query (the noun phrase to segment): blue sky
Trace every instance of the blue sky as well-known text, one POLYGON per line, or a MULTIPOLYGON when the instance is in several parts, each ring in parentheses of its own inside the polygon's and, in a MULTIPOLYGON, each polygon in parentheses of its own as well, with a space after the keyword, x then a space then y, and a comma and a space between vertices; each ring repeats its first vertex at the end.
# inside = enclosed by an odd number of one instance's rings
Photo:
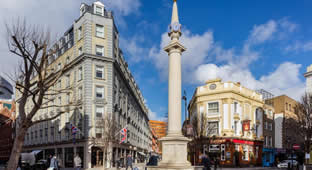
MULTIPOLYGON (((263 88, 277 95, 286 94, 296 99, 304 92, 305 82, 303 75, 308 65, 312 64, 312 29, 311 14, 312 0, 276 0, 272 1, 266 0, 242 0, 238 1, 220 0, 197 0, 196 2, 188 0, 178 0, 180 21, 183 26, 183 36, 181 40, 188 50, 182 55, 183 87, 187 92, 188 99, 190 99, 196 87, 203 84, 206 80, 219 77, 226 81, 240 81, 244 86, 254 89, 263 88)), ((113 10, 116 16, 116 21, 121 37, 121 46, 126 56, 130 69, 139 85, 150 109, 151 119, 161 119, 167 112, 167 54, 161 50, 168 41, 166 31, 171 18, 172 0, 166 0, 152 1, 148 0, 103 0, 106 7, 113 10)), ((94 1, 68 0, 64 2, 60 0, 51 1, 45 0, 40 1, 32 0, 1 0, 0 5, 0 21, 8 20, 17 16, 25 16, 30 22, 48 26, 56 33, 62 34, 79 15, 79 7, 81 2, 91 3, 94 1)), ((10 69, 16 64, 15 58, 7 54, 5 42, 1 39, 0 56, 1 60, 0 67, 0 72, 10 69)), ((4 26, 0 26, 0 33, 3 33, 4 26)))

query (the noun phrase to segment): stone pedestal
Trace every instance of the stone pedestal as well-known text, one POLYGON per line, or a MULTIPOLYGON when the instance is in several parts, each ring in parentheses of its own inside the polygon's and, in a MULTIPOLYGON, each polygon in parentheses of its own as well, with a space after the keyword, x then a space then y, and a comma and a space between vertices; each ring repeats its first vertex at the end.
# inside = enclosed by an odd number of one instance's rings
POLYGON ((187 138, 183 136, 166 136, 166 137, 159 139, 161 140, 163 149, 162 150, 162 160, 163 161, 159 162, 159 167, 165 167, 169 168, 171 167, 174 169, 183 169, 187 168, 187 169, 191 168, 191 164, 187 160, 187 144, 190 140, 187 138))

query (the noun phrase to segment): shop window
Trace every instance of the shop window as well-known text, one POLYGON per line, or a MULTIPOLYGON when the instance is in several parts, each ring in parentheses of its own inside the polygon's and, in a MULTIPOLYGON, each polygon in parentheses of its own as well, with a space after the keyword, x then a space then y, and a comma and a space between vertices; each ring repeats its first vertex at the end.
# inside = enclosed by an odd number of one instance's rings
POLYGON ((242 159, 246 161, 250 160, 249 159, 248 146, 244 146, 243 149, 243 155, 242 159))

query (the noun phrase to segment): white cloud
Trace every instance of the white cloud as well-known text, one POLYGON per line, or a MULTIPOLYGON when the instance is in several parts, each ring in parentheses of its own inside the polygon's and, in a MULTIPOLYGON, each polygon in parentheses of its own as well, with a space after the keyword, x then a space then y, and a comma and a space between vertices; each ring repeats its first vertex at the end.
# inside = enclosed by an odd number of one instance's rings
MULTIPOLYGON (((5 27, 3 23, 5 22, 11 23, 12 19, 16 19, 18 17, 25 18, 29 24, 35 24, 40 26, 49 27, 53 34, 57 37, 61 36, 79 16, 79 12, 80 4, 84 2, 91 4, 95 1, 91 0, 24 0, 0 0, 0 23, 2 23, 0 27, 0 57, 2 62, 0 64, 0 72, 12 72, 16 66, 19 58, 9 53, 7 48, 7 44, 5 38, 5 27)), ((125 25, 123 21, 123 17, 129 15, 138 13, 139 8, 141 4, 139 0, 103 0, 103 2, 108 9, 112 9, 118 21, 121 25, 125 25)))
POLYGON ((141 5, 140 1, 138 0, 103 0, 105 5, 109 7, 111 9, 115 10, 121 14, 121 15, 126 16, 132 13, 137 13, 139 8, 141 5))
MULTIPOLYGON (((181 39, 181 43, 186 46, 187 51, 182 54, 182 67, 183 81, 189 84, 201 84, 210 79, 221 78, 225 81, 241 82, 245 86, 252 89, 258 89, 262 88, 272 92, 276 95, 286 94, 296 99, 304 92, 304 83, 300 79, 300 75, 299 70, 301 66, 295 63, 285 62, 279 65, 275 71, 262 76, 258 79, 255 78, 249 67, 251 63, 256 61, 262 56, 261 51, 256 50, 256 47, 261 45, 270 41, 276 41, 280 40, 282 33, 288 32, 289 33, 294 31, 297 27, 296 25, 286 19, 276 21, 271 20, 264 24, 260 25, 255 25, 243 45, 241 49, 237 48, 224 49, 219 43, 214 42, 213 32, 208 31, 201 35, 197 34, 193 34, 188 30, 183 30, 184 33, 181 39)), ((160 74, 163 79, 167 79, 168 67, 168 55, 162 50, 170 41, 166 32, 162 36, 159 48, 153 47, 150 51, 150 58, 160 72, 160 74)))
POLYGON ((277 24, 274 20, 270 20, 265 24, 259 25, 255 25, 252 31, 251 31, 249 39, 250 43, 259 44, 257 43, 262 43, 272 38, 272 36, 277 30, 277 24))
MULTIPOLYGON (((182 60, 182 66, 184 77, 190 78, 190 73, 200 64, 208 60, 209 60, 208 55, 209 51, 213 48, 213 34, 210 30, 201 35, 197 34, 192 34, 189 30, 185 30, 182 35, 181 40, 182 44, 187 48, 187 51, 183 53, 182 60)), ((159 48, 154 47, 150 50, 149 57, 154 63, 156 67, 156 68, 160 70, 161 75, 162 79, 167 77, 168 67, 168 55, 167 53, 163 51, 163 49, 169 42, 168 34, 167 33, 163 33, 161 37, 161 43, 159 47, 159 48)), ((192 81, 192 78, 187 80, 192 81)))
POLYGON ((242 69, 236 65, 230 65, 232 64, 226 65, 218 66, 214 64, 206 64, 200 65, 194 73, 194 77, 199 84, 203 84, 206 81, 210 79, 221 78, 225 81, 241 82, 242 85, 248 88, 256 90, 257 89, 263 89, 267 90, 276 95, 280 95, 285 94, 295 99, 299 99, 304 92, 305 88, 304 82, 301 81, 299 77, 301 76, 299 71, 301 67, 301 64, 296 64, 289 62, 285 62, 280 64, 278 68, 273 72, 262 76, 258 79, 255 78, 249 69, 242 69))
POLYGON ((293 52, 307 52, 312 51, 312 41, 302 42, 296 41, 296 42, 292 44, 287 46, 285 49, 287 52, 295 51, 293 52))

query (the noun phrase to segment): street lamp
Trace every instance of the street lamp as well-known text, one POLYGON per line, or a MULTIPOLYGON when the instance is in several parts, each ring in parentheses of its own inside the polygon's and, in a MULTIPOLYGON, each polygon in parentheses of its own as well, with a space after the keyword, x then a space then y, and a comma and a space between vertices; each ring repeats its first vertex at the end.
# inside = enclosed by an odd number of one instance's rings
POLYGON ((186 101, 185 102, 185 120, 187 120, 187 99, 186 92, 184 89, 184 94, 182 98, 182 100, 186 101))

